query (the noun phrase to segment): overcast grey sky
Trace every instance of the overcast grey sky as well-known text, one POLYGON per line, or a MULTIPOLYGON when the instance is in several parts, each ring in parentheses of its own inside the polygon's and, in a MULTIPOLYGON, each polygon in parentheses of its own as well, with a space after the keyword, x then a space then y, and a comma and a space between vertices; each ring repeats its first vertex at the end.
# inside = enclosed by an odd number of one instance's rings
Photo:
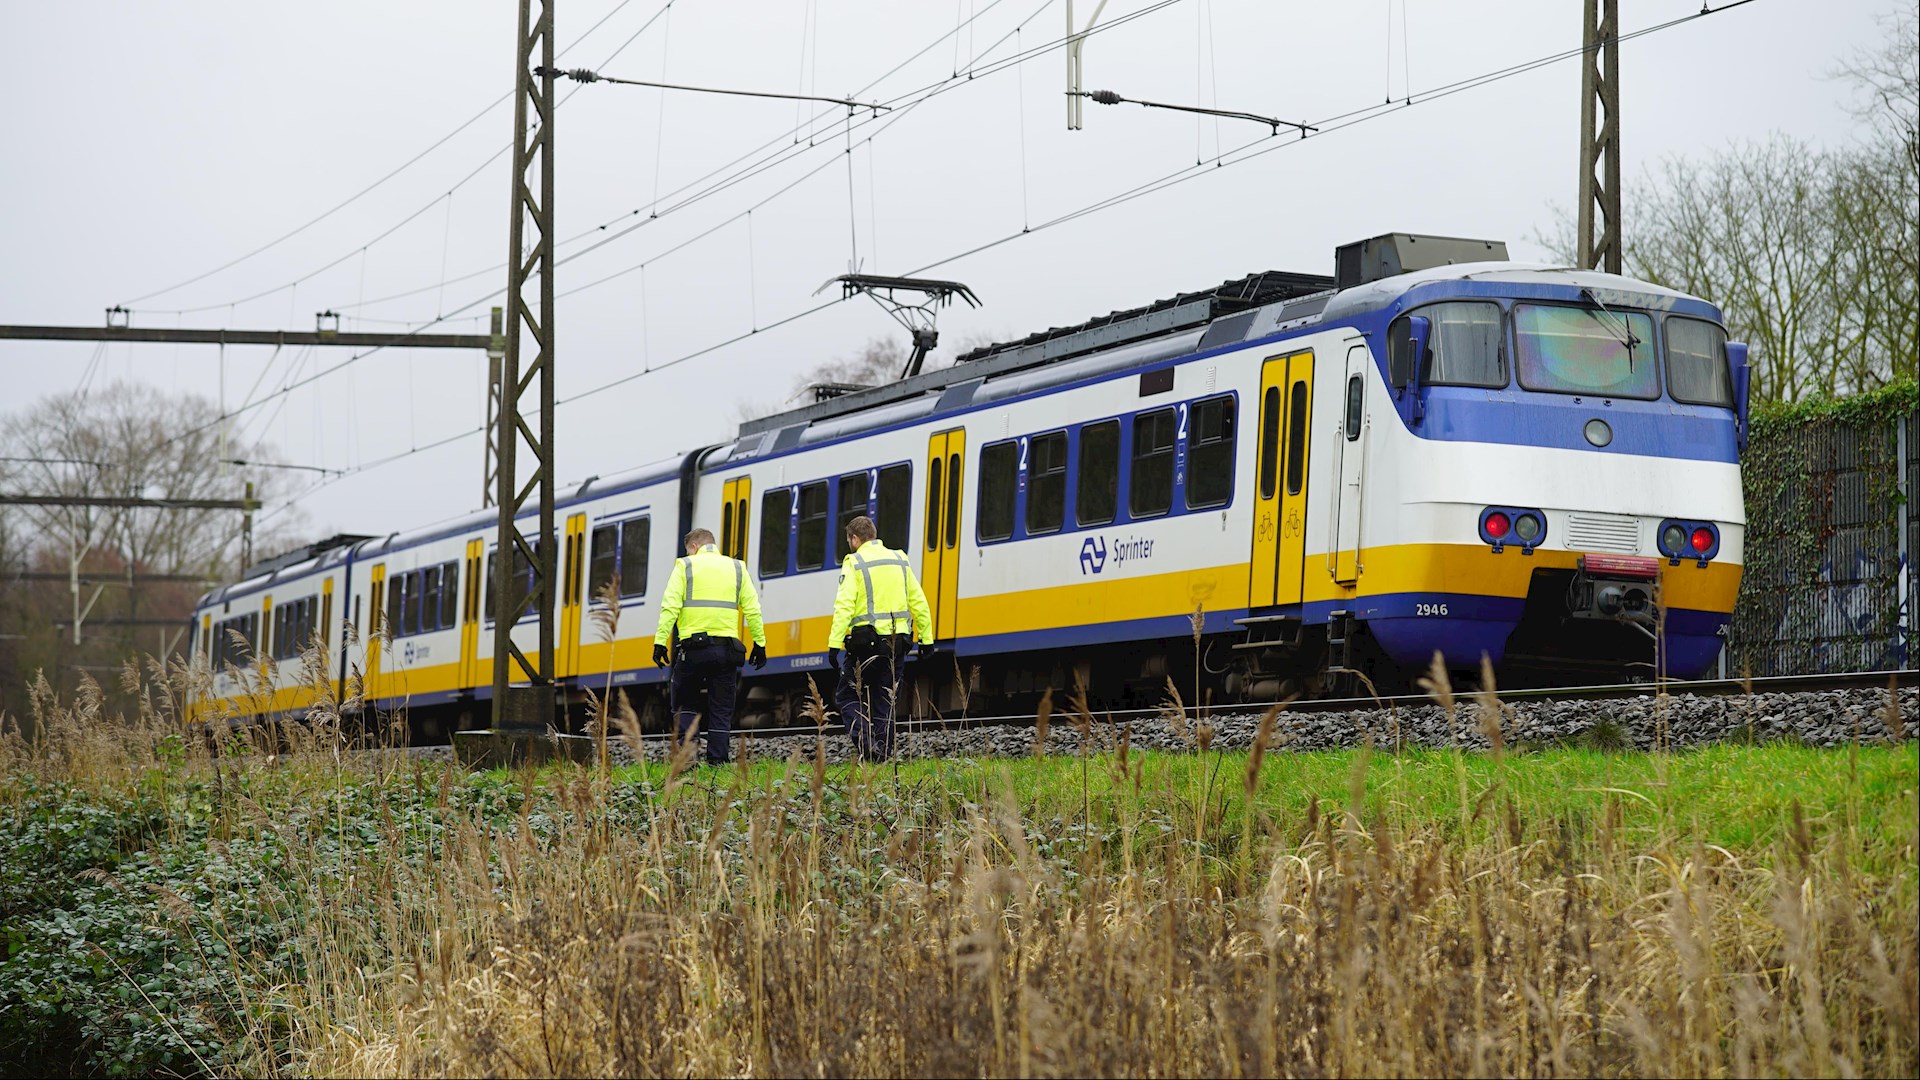
MULTIPOLYGON (((1086 49, 1087 88, 1319 122, 1414 92, 1414 105, 1300 141, 1250 123, 1088 103, 1084 131, 1065 131, 1064 55, 1057 47, 1003 67, 993 62, 1058 42, 1066 26, 1061 0, 673 0, 558 0, 562 64, 647 80, 882 99, 944 91, 848 131, 843 110, 605 85, 584 86, 558 113, 559 235, 615 226, 559 249, 564 258, 637 221, 645 224, 560 268, 558 386, 562 400, 653 366, 663 369, 560 408, 559 476, 570 483, 729 438, 742 405, 781 400, 803 370, 899 329, 865 299, 750 334, 819 303, 812 291, 856 260, 869 273, 925 273, 970 283, 986 306, 942 315, 943 341, 1019 335, 1269 268, 1329 273, 1335 244, 1394 230, 1507 239, 1516 258, 1544 257, 1528 239, 1576 196, 1579 68, 1573 60, 1423 103, 1421 92, 1579 46, 1579 0, 1371 0, 1359 3, 1179 0, 1127 22, 1158 0, 1113 0, 1086 49), (1154 195, 1020 234, 1153 179, 1216 157, 1228 163, 1154 195), (767 166, 696 202, 688 196, 755 163, 767 166)), ((98 325, 104 308, 191 279, 289 231, 401 165, 512 88, 513 2, 7 3, 0 99, 0 322, 98 325)), ((506 255, 507 158, 511 113, 505 103, 362 199, 287 242, 207 279, 133 303, 135 324, 311 329, 317 310, 340 309, 348 329, 417 325, 473 304, 434 330, 480 331, 506 255)), ((1833 66, 1874 41, 1883 3, 1758 0, 1624 44, 1621 67, 1625 173, 1778 131, 1831 144, 1858 137, 1833 66)), ((287 462, 352 469, 479 426, 485 359, 464 353, 378 352, 282 396, 274 389, 350 360, 348 350, 226 349, 227 407, 265 399, 231 421, 238 453, 262 438, 287 462)), ((311 533, 410 529, 478 506, 482 442, 476 435, 326 484, 300 501, 311 533)), ((119 344, 105 351, 93 376, 221 395, 222 356, 216 347, 119 344)), ((96 351, 92 345, 0 342, 0 411, 78 386, 96 351)), ((1625 0, 1625 32, 1698 12, 1697 0, 1625 0)))

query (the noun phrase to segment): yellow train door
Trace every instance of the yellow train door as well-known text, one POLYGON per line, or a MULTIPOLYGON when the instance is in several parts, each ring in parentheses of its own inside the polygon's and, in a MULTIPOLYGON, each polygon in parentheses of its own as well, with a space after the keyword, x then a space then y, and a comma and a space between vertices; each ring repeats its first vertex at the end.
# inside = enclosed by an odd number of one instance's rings
POLYGON ((373 566, 370 572, 369 597, 369 612, 366 637, 362 640, 366 655, 362 695, 369 701, 379 696, 379 682, 382 656, 385 648, 387 629, 384 624, 386 570, 384 563, 373 566))
POLYGON ((559 591, 561 600, 561 616, 559 624, 558 661, 555 677, 568 677, 576 674, 582 627, 582 609, 585 550, 587 537, 586 514, 580 513, 568 517, 565 524, 562 579, 559 591))
POLYGON ((964 471, 965 435, 963 428, 931 435, 927 461, 925 530, 921 582, 931 607, 935 638, 943 641, 957 636, 958 625, 957 580, 959 565, 960 518, 964 471))
POLYGON ((1287 604, 1302 602, 1305 563, 1308 469, 1311 446, 1311 408, 1313 396, 1314 356, 1310 350, 1288 357, 1287 388, 1285 394, 1283 465, 1280 481, 1281 494, 1276 603, 1287 604))
POLYGON ((476 539, 468 542, 465 553, 465 569, 460 644, 459 688, 475 687, 479 680, 479 664, 477 655, 482 574, 481 567, 485 541, 476 539))
MULTIPOLYGON (((729 557, 747 562, 750 543, 750 512, 751 478, 746 475, 724 481, 723 487, 721 552, 729 557)), ((741 642, 750 644, 743 613, 738 620, 737 633, 741 642)))
POLYGON ((1307 477, 1314 354, 1309 351, 1268 359, 1263 367, 1259 414, 1253 545, 1251 561, 1250 604, 1256 607, 1300 602, 1302 598, 1307 477))

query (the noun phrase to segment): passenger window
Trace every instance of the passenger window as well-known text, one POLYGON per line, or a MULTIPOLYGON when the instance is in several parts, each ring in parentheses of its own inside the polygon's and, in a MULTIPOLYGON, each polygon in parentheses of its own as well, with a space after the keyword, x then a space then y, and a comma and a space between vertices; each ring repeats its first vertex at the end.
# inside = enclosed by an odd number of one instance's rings
POLYGON ((1353 441, 1358 438, 1363 417, 1362 409, 1363 381, 1360 375, 1356 374, 1349 377, 1347 387, 1345 413, 1343 429, 1347 441, 1353 441))
POLYGON ((404 634, 402 616, 406 589, 407 573, 390 576, 387 582, 388 598, 386 618, 387 622, 387 633, 390 637, 404 634))
POLYGON ((1080 431, 1075 520, 1079 526, 1105 525, 1113 521, 1117 506, 1120 424, 1116 419, 1083 426, 1080 431))
POLYGON ((911 465, 901 463, 880 469, 876 497, 876 525, 879 539, 887 548, 902 552, 907 548, 910 523, 911 465))
POLYGON ((854 517, 867 516, 870 492, 869 475, 864 472, 847 474, 839 478, 837 495, 836 526, 833 536, 829 538, 831 542, 840 542, 846 534, 846 526, 854 517))
MULTIPOLYGON (((439 613, 439 625, 442 629, 454 627, 457 623, 458 579, 459 565, 457 561, 450 561, 441 566, 441 580, 442 588, 439 613)), ((308 634, 312 633, 310 618, 308 634)))
POLYGON ((721 553, 729 557, 736 557, 737 551, 734 523, 734 504, 732 500, 723 502, 720 539, 720 545, 721 553))
POLYGON ((1004 540, 1012 537, 1015 512, 1018 459, 1017 444, 1011 440, 986 446, 979 457, 978 536, 981 542, 1004 540))
POLYGON ((618 571, 618 547, 619 527, 616 523, 597 527, 592 531, 588 590, 589 598, 598 597, 601 589, 615 581, 618 571))
POLYGON ((787 572, 793 494, 790 488, 781 488, 763 494, 761 516, 759 569, 763 577, 779 576, 787 572))
POLYGON ((1170 509, 1172 502, 1176 424, 1175 410, 1170 408, 1137 415, 1133 422, 1133 446, 1129 496, 1129 512, 1137 518, 1164 514, 1170 509))
POLYGON ((621 535, 620 574, 620 592, 623 597, 644 596, 647 587, 650 540, 650 519, 645 517, 623 522, 621 535))
POLYGON ((418 629, 423 631, 436 629, 441 587, 441 567, 435 566, 422 571, 422 600, 420 618, 418 629))
POLYGON ((489 552, 485 560, 484 581, 484 617, 488 620, 493 620, 496 616, 496 595, 494 575, 495 571, 495 558, 493 553, 489 552))
POLYGON ((420 628, 422 589, 421 573, 417 571, 405 575, 404 597, 401 630, 402 634, 413 634, 418 632, 420 628))
POLYGON ((1037 534, 1059 531, 1064 522, 1068 443, 1066 431, 1059 431, 1036 436, 1029 440, 1029 451, 1026 520, 1026 533, 1037 534))
POLYGON ((1222 506, 1230 502, 1233 485, 1236 403, 1229 395, 1198 402, 1191 407, 1187 461, 1186 506, 1189 510, 1222 506))
POLYGON ((1260 495, 1261 499, 1271 499, 1276 491, 1279 453, 1280 403, 1280 390, 1278 386, 1270 386, 1265 389, 1262 399, 1261 434, 1259 475, 1260 495))
POLYGON ((826 480, 802 485, 799 491, 798 508, 797 570, 819 570, 826 562, 828 546, 828 488, 826 480))
POLYGON ((1306 381, 1295 381, 1290 393, 1286 458, 1287 476, 1287 491, 1289 495, 1297 495, 1301 492, 1304 481, 1306 435, 1309 405, 1306 381))
POLYGON ((943 497, 943 472, 944 458, 935 456, 931 461, 928 480, 926 500, 925 544, 928 551, 938 550, 940 542, 940 508, 943 497))

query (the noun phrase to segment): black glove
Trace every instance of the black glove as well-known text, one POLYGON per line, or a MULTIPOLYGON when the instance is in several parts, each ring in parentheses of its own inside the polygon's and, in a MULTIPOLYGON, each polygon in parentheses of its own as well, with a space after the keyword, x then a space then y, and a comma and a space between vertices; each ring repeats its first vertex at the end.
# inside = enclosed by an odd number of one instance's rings
POLYGON ((670 655, 666 646, 656 643, 653 648, 653 660, 656 666, 661 667, 665 667, 669 665, 670 659, 670 655))
POLYGON ((827 655, 830 668, 837 672, 840 668, 842 650, 837 648, 829 648, 827 655))
POLYGON ((914 653, 915 659, 923 660, 931 657, 934 651, 934 647, 932 643, 928 642, 920 642, 915 644, 914 653))
POLYGON ((760 644, 755 644, 752 648, 748 662, 750 666, 756 670, 763 669, 767 661, 765 646, 760 644))

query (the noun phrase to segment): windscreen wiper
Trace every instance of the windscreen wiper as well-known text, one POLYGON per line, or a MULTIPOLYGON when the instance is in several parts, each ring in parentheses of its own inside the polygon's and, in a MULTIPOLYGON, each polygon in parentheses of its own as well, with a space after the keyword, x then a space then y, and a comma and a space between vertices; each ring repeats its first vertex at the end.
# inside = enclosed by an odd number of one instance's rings
POLYGON ((1583 296, 1618 324, 1617 328, 1599 319, 1626 349, 1630 373, 1633 368, 1635 350, 1641 343, 1632 330, 1631 324, 1623 317, 1613 311, 1604 304, 1590 287, 1583 287, 1581 291, 1583 296))

